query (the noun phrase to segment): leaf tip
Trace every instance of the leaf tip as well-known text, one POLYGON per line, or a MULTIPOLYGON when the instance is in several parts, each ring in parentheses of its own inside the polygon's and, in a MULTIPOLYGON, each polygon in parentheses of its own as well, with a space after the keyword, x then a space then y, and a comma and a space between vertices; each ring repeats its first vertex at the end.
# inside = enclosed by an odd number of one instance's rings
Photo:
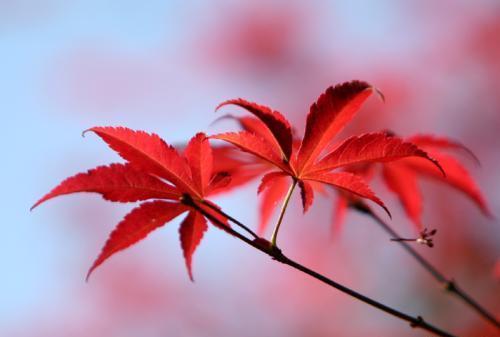
POLYGON ((485 204, 481 209, 483 213, 488 219, 493 220, 497 220, 497 218, 491 211, 489 207, 485 204))
POLYGON ((192 262, 191 258, 185 255, 184 254, 185 260, 185 262, 188 275, 190 281, 194 283, 194 278, 192 268, 192 262))
POLYGON ((89 269, 87 273, 85 278, 85 282, 88 283, 91 276, 94 272, 96 268, 100 266, 104 261, 105 259, 102 258, 102 254, 101 252, 101 256, 98 257, 89 269))
POLYGON ((81 134, 82 138, 85 138, 85 136, 88 132, 93 131, 93 128, 88 128, 90 129, 87 129, 83 131, 82 132, 81 134))
POLYGON ((390 211, 389 211, 387 207, 383 206, 383 207, 385 211, 388 215, 391 220, 392 220, 392 215, 390 211))
POLYGON ((216 106, 215 110, 214 111, 216 112, 221 108, 226 105, 230 104, 230 102, 231 101, 227 100, 225 101, 224 101, 216 106))
POLYGON ((235 117, 230 114, 225 114, 217 118, 213 121, 211 122, 209 126, 212 126, 218 123, 223 120, 230 119, 235 119, 233 118, 235 117))
POLYGON ((85 282, 88 283, 89 283, 90 276, 91 276, 96 267, 97 266, 92 266, 88 271, 85 278, 85 282))
POLYGON ((29 210, 31 212, 41 204, 46 201, 48 200, 46 199, 48 198, 44 197, 43 198, 39 200, 30 207, 29 210))
POLYGON ((482 167, 481 162, 474 152, 464 145, 463 144, 459 144, 462 150, 469 155, 472 160, 477 167, 482 167))
POLYGON ((382 207, 391 220, 392 220, 392 215, 388 208, 387 207, 380 199, 378 203, 381 207, 382 207))
POLYGON ((461 143, 459 143, 457 142, 458 147, 464 151, 472 160, 477 167, 482 167, 481 162, 474 152, 469 148, 461 143))
POLYGON ((376 93, 380 100, 384 103, 386 103, 386 99, 384 94, 383 94, 381 90, 380 90, 376 87, 372 86, 371 89, 376 93))
POLYGON ((442 174, 442 175, 445 179, 447 176, 445 171, 439 162, 435 159, 431 159, 432 161, 438 168, 442 174))

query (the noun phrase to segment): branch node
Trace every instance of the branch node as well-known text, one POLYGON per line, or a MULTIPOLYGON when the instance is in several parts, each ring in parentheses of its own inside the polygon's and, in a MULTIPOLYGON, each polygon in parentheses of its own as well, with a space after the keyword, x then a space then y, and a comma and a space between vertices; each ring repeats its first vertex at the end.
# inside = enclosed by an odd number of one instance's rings
POLYGON ((438 230, 434 229, 430 231, 426 228, 422 231, 421 230, 419 237, 415 238, 398 238, 400 237, 390 239, 391 241, 400 242, 415 242, 422 245, 425 245, 431 248, 434 247, 434 246, 432 235, 433 237, 436 233, 437 231, 438 230))
POLYGON ((450 280, 452 281, 447 281, 445 284, 445 291, 454 292, 456 292, 457 288, 456 284, 455 284, 454 280, 450 280))
POLYGON ((193 206, 195 205, 193 200, 191 196, 187 193, 184 193, 179 199, 181 203, 185 204, 187 206, 193 206))
POLYGON ((411 322, 410 325, 411 328, 416 328, 424 325, 424 323, 425 323, 423 318, 421 317, 423 316, 417 316, 417 318, 416 320, 411 322))

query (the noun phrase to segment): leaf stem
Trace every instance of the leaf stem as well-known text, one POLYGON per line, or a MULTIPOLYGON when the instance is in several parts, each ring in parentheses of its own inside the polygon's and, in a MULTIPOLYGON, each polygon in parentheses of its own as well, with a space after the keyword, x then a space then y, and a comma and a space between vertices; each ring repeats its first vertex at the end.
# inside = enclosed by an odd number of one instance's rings
MULTIPOLYGON (((447 292, 456 296, 463 300, 468 305, 485 319, 498 328, 500 328, 500 322, 489 312, 457 285, 453 279, 449 279, 420 254, 409 244, 403 240, 396 240, 422 267, 430 273, 435 280, 442 284, 447 292)), ((394 229, 375 213, 372 210, 369 206, 362 202, 358 202, 353 206, 359 211, 368 215, 385 231, 391 236, 394 237, 399 238, 398 234, 394 229)))
MULTIPOLYGON (((181 201, 185 204, 200 212, 211 221, 219 224, 222 228, 226 227, 225 231, 235 237, 256 249, 270 256, 275 260, 289 266, 310 276, 344 293, 399 319, 409 322, 412 328, 419 328, 432 333, 438 336, 447 337, 455 337, 455 336, 428 323, 420 316, 413 317, 374 300, 330 279, 323 275, 310 269, 295 261, 285 256, 279 248, 266 241, 268 245, 262 244, 263 239, 252 240, 231 228, 226 226, 218 219, 203 209, 190 198, 186 197, 181 201)), ((215 210, 223 215, 220 210, 215 210)))
POLYGON ((273 231, 271 239, 271 243, 273 247, 277 247, 277 236, 287 208, 292 195, 295 188, 297 184, 297 180, 293 177, 293 181, 284 199, 277 223, 273 231))

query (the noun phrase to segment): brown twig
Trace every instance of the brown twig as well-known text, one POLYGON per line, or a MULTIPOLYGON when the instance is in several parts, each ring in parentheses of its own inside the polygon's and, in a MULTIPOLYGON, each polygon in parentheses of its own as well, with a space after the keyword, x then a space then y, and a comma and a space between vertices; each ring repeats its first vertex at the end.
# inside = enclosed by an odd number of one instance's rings
MULTIPOLYGON (((485 319, 495 326, 500 329, 500 322, 490 313, 469 295, 457 285, 453 279, 449 279, 421 255, 409 244, 403 240, 394 240, 397 242, 414 258, 415 258, 420 265, 432 275, 435 280, 442 284, 447 292, 456 296, 463 300, 468 305, 485 319)), ((376 214, 372 210, 369 206, 362 202, 358 202, 352 206, 359 211, 370 216, 378 225, 392 237, 399 238, 398 233, 388 224, 376 214)))
MULTIPOLYGON (((433 333, 438 336, 447 337, 453 337, 455 336, 428 323, 420 316, 414 317, 399 311, 372 299, 353 290, 321 274, 306 267, 284 255, 278 247, 274 246, 268 241, 262 238, 250 239, 231 228, 227 226, 211 214, 207 212, 197 204, 193 200, 188 194, 182 198, 182 202, 186 205, 193 208, 201 213, 212 222, 216 223, 228 233, 256 249, 266 254, 275 260, 302 272, 340 291, 357 299, 384 312, 400 319, 408 322, 412 328, 419 328, 433 333)), ((225 216, 236 224, 241 227, 247 227, 232 217, 228 217, 221 209, 211 208, 220 214, 225 216)))

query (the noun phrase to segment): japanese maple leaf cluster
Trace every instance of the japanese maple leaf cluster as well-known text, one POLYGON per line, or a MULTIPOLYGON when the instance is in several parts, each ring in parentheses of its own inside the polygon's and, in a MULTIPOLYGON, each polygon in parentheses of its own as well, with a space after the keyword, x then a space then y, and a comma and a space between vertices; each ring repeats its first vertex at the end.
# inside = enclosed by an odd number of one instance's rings
MULTIPOLYGON (((366 82, 351 81, 327 89, 310 107, 303 136, 297 137, 288 120, 279 112, 264 106, 241 99, 228 100, 219 106, 235 105, 249 111, 253 116, 234 117, 244 130, 213 135, 212 138, 225 141, 231 144, 212 148, 206 135, 200 132, 193 137, 181 153, 156 135, 121 127, 95 127, 88 130, 95 133, 123 158, 126 162, 101 166, 68 178, 37 202, 33 208, 54 197, 79 192, 92 192, 101 194, 104 199, 115 202, 143 202, 121 220, 110 235, 101 252, 89 270, 87 277, 110 256, 142 240, 151 232, 184 213, 188 213, 179 226, 180 241, 189 275, 192 280, 192 257, 208 227, 206 215, 216 227, 229 232, 228 220, 207 197, 243 185, 256 178, 263 176, 258 191, 262 191, 260 233, 264 233, 266 225, 278 201, 289 199, 296 185, 300 188, 304 213, 312 205, 315 192, 325 192, 325 186, 333 187, 341 193, 338 215, 342 213, 352 200, 369 199, 382 207, 390 215, 387 208, 365 182, 372 177, 374 164, 382 164, 382 174, 389 188, 397 194, 414 223, 420 224, 421 200, 415 181, 418 175, 430 176, 444 181, 464 192, 487 214, 487 206, 472 178, 457 160, 442 152, 446 149, 464 148, 459 144, 440 137, 416 136, 405 140, 387 132, 371 133, 353 136, 341 141, 335 140, 338 134, 355 115, 366 100, 377 90, 366 82), (192 204, 185 202, 188 196, 192 204)), ((272 245, 276 244, 277 229, 273 235, 272 245)))
POLYGON ((429 135, 416 135, 409 138, 410 141, 425 149, 437 159, 445 170, 447 174, 445 179, 437 175, 425 165, 408 160, 402 161, 396 165, 386 165, 383 169, 383 177, 390 189, 396 193, 409 217, 416 225, 421 227, 422 197, 416 181, 418 177, 429 178, 439 181, 448 185, 463 193, 487 216, 491 216, 488 206, 478 186, 464 165, 455 157, 449 154, 447 150, 463 150, 471 156, 475 162, 479 162, 473 153, 461 144, 448 138, 429 135))
MULTIPOLYGON (((447 176, 440 175, 432 165, 422 161, 418 161, 413 158, 407 158, 389 163, 383 163, 379 170, 372 164, 354 167, 350 167, 349 170, 370 180, 379 172, 384 183, 391 192, 395 194, 408 217, 420 232, 424 227, 422 223, 423 199, 418 183, 418 179, 432 179, 452 187, 461 192, 474 202, 479 209, 487 216, 491 216, 488 206, 478 186, 464 165, 454 156, 448 153, 451 150, 459 150, 467 154, 478 164, 478 160, 470 150, 460 143, 446 137, 423 134, 418 134, 405 139, 423 149, 439 162, 447 176)), ((341 228, 346 211, 349 205, 356 202, 356 198, 346 194, 339 194, 335 208, 334 225, 335 230, 341 228)))
POLYGON ((393 136, 385 132, 365 134, 351 137, 341 142, 334 143, 335 137, 354 116, 369 96, 377 90, 366 82, 350 81, 327 89, 309 109, 303 139, 295 138, 290 123, 281 113, 268 107, 240 99, 229 100, 218 106, 235 105, 248 111, 257 118, 237 118, 244 131, 219 134, 211 137, 229 142, 240 149, 257 157, 259 162, 264 162, 268 165, 260 165, 261 173, 265 173, 258 192, 268 189, 261 211, 262 215, 260 229, 262 233, 276 201, 282 198, 289 184, 284 178, 289 177, 300 187, 304 213, 308 210, 313 201, 315 189, 321 191, 321 184, 329 185, 355 196, 371 200, 381 206, 389 213, 383 202, 374 194, 361 176, 341 169, 380 162, 390 162, 404 158, 415 157, 420 162, 429 162, 436 167, 432 169, 438 174, 443 174, 442 169, 438 162, 415 144, 393 136))
POLYGON ((150 233, 183 213, 188 213, 179 228, 180 240, 190 278, 192 279, 192 256, 207 229, 207 221, 201 213, 184 205, 181 201, 184 194, 189 194, 194 201, 200 203, 199 207, 218 219, 214 224, 219 227, 228 221, 201 202, 207 196, 230 183, 228 175, 221 172, 214 174, 212 169, 213 161, 212 149, 206 136, 200 133, 193 137, 181 155, 157 135, 121 127, 95 127, 88 129, 100 137, 127 162, 123 164, 118 163, 98 167, 68 178, 37 202, 32 208, 56 196, 80 192, 92 192, 101 194, 105 200, 116 202, 132 202, 152 200, 141 204, 126 215, 110 235, 100 254, 91 267, 87 276, 112 255, 140 241, 150 233))

